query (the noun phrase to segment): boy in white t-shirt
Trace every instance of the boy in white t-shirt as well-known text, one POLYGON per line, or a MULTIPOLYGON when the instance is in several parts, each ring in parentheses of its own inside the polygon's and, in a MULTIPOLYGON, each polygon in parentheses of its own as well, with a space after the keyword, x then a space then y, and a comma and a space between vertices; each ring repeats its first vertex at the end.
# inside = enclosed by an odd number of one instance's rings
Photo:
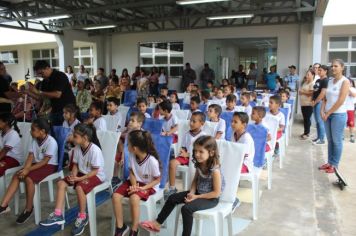
POLYGON ((136 104, 137 107, 139 112, 142 112, 140 113, 144 114, 145 118, 151 118, 151 115, 147 113, 147 102, 145 98, 138 98, 136 104))
POLYGON ((176 170, 179 165, 188 165, 190 156, 192 154, 192 150, 195 140, 201 136, 206 135, 202 130, 205 122, 206 118, 203 112, 198 111, 193 113, 190 119, 190 129, 184 136, 181 144, 179 156, 171 160, 169 164, 169 188, 167 192, 166 190, 164 195, 166 199, 171 195, 177 192, 177 190, 175 186, 175 182, 176 170))
POLYGON ((222 112, 222 107, 216 104, 213 104, 208 107, 208 117, 211 122, 217 123, 216 127, 214 131, 213 137, 218 140, 219 139, 225 139, 226 125, 226 124, 225 120, 221 119, 220 116, 222 112))
POLYGON ((234 112, 239 111, 238 106, 237 108, 236 103, 237 99, 235 95, 231 94, 229 94, 226 98, 226 105, 223 110, 225 112, 234 112))
POLYGON ((201 102, 201 101, 199 97, 200 96, 195 96, 190 99, 190 110, 188 116, 188 120, 190 120, 191 116, 194 112, 197 112, 201 110, 199 110, 199 106, 201 102))
POLYGON ((248 116, 251 117, 252 109, 251 105, 250 104, 250 94, 249 92, 245 92, 241 94, 240 98, 241 104, 245 109, 245 111, 243 112, 247 113, 248 116))
POLYGON ((176 143, 178 139, 177 133, 178 127, 178 122, 176 117, 172 114, 171 113, 172 109, 172 105, 170 101, 168 100, 164 100, 164 101, 158 104, 159 108, 160 116, 161 114, 164 118, 161 135, 166 136, 173 136, 173 143, 176 143))
POLYGON ((220 87, 216 92, 216 96, 214 96, 211 102, 211 104, 217 104, 221 106, 224 106, 226 102, 226 98, 224 97, 224 93, 222 89, 220 87))
MULTIPOLYGON (((282 104, 281 101, 281 97, 277 95, 273 95, 275 96, 271 96, 269 100, 269 114, 274 116, 278 119, 279 123, 279 128, 277 132, 277 141, 281 138, 282 137, 285 126, 285 117, 283 113, 279 110, 282 104)), ((277 142, 276 145, 275 150, 275 154, 278 155, 279 155, 279 143, 277 142)))
POLYGON ((107 125, 105 120, 102 116, 103 104, 101 101, 94 101, 90 106, 89 110, 89 114, 90 118, 85 122, 88 124, 92 124, 95 126, 96 130, 106 131, 107 129, 107 125))

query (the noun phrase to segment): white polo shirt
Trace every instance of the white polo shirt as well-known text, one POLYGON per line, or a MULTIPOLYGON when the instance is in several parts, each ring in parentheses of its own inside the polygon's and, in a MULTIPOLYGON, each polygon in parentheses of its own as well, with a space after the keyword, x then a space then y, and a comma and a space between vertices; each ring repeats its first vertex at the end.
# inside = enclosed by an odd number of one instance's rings
POLYGON ((272 114, 269 110, 268 113, 269 114, 277 118, 279 122, 279 126, 285 126, 285 117, 283 113, 279 111, 276 115, 272 114))
POLYGON ((98 169, 98 172, 96 176, 102 181, 105 181, 104 162, 103 154, 102 153, 101 149, 96 145, 94 143, 90 143, 88 147, 84 150, 78 145, 74 148, 74 155, 73 162, 77 164, 78 166, 79 172, 86 174, 90 173, 94 169, 98 169))
POLYGON ((180 110, 180 106, 179 103, 172 103, 172 109, 175 110, 180 110))
POLYGON ((201 112, 201 110, 199 109, 197 109, 193 111, 191 110, 190 109, 188 115, 188 119, 189 121, 191 117, 194 112, 201 112))
POLYGON ((195 134, 190 131, 187 132, 184 136, 181 144, 181 148, 185 148, 186 149, 188 153, 192 154, 193 145, 196 140, 200 137, 206 135, 206 133, 201 130, 199 132, 195 134))
POLYGON ((74 127, 81 122, 77 119, 70 125, 69 124, 65 119, 62 126, 65 128, 69 128, 70 130, 70 134, 73 134, 74 130, 74 127))
POLYGON ((167 119, 163 118, 164 122, 163 121, 162 131, 164 132, 168 132, 173 128, 178 125, 178 122, 176 116, 175 116, 171 114, 169 118, 167 119))
MULTIPOLYGON (((158 160, 155 157, 148 154, 141 162, 138 162, 138 161, 135 155, 130 153, 129 156, 130 168, 135 176, 137 181, 145 184, 149 184, 150 183, 161 176, 158 160)), ((153 187, 157 191, 159 187, 159 184, 153 187)))
POLYGON ((214 131, 213 137, 215 137, 217 133, 222 133, 220 140, 221 139, 225 139, 225 137, 226 123, 224 119, 219 118, 219 121, 216 122, 212 121, 210 122, 216 123, 217 123, 217 124, 214 131))
POLYGON ((233 142, 240 143, 246 145, 248 153, 246 153, 244 159, 243 163, 247 166, 249 170, 252 170, 253 166, 253 161, 255 153, 254 142, 252 137, 248 132, 244 132, 239 138, 237 137, 235 132, 234 132, 231 138, 232 143, 233 142))
POLYGON ((250 105, 246 106, 244 106, 245 110, 244 112, 247 113, 248 116, 251 117, 252 111, 252 106, 250 105))
POLYGON ((29 148, 29 153, 33 153, 34 157, 34 162, 37 163, 43 160, 45 156, 50 158, 48 164, 53 165, 58 165, 58 146, 56 141, 52 136, 48 135, 45 138, 40 144, 35 138, 32 142, 29 148))
POLYGON ((18 133, 14 129, 10 129, 5 133, 1 133, 0 137, 2 145, 10 150, 6 153, 6 156, 11 157, 15 159, 21 164, 23 163, 25 158, 24 157, 23 148, 21 144, 21 139, 18 133))
POLYGON ((97 118, 96 120, 94 120, 93 124, 98 132, 98 130, 105 131, 107 130, 106 120, 102 117, 97 118))

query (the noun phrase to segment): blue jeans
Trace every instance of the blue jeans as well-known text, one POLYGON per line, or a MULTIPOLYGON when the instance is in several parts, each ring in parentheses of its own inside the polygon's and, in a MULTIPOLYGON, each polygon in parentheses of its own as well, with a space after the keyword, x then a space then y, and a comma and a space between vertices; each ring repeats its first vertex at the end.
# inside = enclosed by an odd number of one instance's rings
POLYGON ((314 107, 314 111, 313 111, 316 124, 317 132, 317 139, 321 140, 319 141, 324 141, 325 135, 325 129, 324 122, 321 117, 320 110, 321 110, 321 106, 322 102, 318 102, 314 107))
POLYGON ((341 158, 343 147, 343 135, 346 124, 347 117, 346 113, 332 113, 325 122, 325 129, 328 142, 328 163, 333 166, 338 167, 341 158))
POLYGON ((254 85, 247 85, 248 91, 254 91, 256 86, 254 85))

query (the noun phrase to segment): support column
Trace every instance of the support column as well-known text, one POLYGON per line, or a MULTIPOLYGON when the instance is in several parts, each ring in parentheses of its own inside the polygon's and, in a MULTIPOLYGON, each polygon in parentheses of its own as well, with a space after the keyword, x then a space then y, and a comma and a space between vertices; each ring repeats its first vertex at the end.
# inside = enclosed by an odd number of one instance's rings
POLYGON ((323 21, 323 17, 316 17, 314 18, 313 33, 313 56, 312 54, 313 63, 321 63, 321 59, 322 43, 322 39, 323 21))
POLYGON ((73 66, 74 59, 73 46, 73 39, 70 37, 66 37, 64 33, 63 35, 56 35, 55 37, 58 45, 59 53, 59 67, 61 71, 65 71, 65 69, 67 65, 71 65, 73 66))

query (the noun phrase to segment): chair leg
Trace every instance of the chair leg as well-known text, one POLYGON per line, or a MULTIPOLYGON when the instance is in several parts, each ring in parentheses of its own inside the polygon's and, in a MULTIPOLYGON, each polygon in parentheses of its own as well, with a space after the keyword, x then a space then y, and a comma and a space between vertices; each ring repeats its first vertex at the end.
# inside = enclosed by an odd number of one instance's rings
POLYGON ((178 231, 179 219, 182 205, 180 204, 181 205, 177 205, 176 208, 176 215, 175 222, 174 235, 177 236, 178 236, 178 231))
POLYGON ((41 203, 40 190, 40 186, 39 184, 35 184, 35 188, 34 201, 34 206, 35 220, 35 224, 38 225, 41 220, 41 203))
MULTIPOLYGON (((196 221, 195 224, 195 232, 196 230, 195 234, 198 236, 202 236, 202 230, 203 224, 203 220, 199 219, 200 218, 196 218, 195 221, 196 221)), ((215 220, 215 235, 219 235, 217 229, 217 223, 215 220)))
POLYGON ((5 175, 1 177, 0 178, 0 198, 2 199, 5 194, 6 190, 6 179, 5 181, 6 176, 5 175))
POLYGON ((116 219, 114 215, 114 212, 112 212, 111 225, 111 232, 112 230, 111 235, 114 236, 115 235, 116 227, 116 219))
POLYGON ((253 198, 253 220, 257 220, 258 210, 259 195, 258 178, 255 174, 253 177, 252 175, 252 182, 253 198))
POLYGON ((15 215, 18 215, 19 213, 19 193, 20 195, 19 191, 21 190, 17 190, 14 196, 14 211, 15 215))
POLYGON ((232 213, 231 213, 227 216, 228 226, 228 236, 233 236, 233 232, 232 219, 232 213))
POLYGON ((89 221, 90 231, 90 235, 92 236, 96 236, 97 234, 96 215, 96 211, 95 194, 92 192, 91 192, 87 194, 87 205, 89 221))
POLYGON ((215 215, 214 219, 215 225, 215 235, 224 235, 223 228, 224 230, 224 217, 221 216, 223 215, 215 215))
POLYGON ((25 186, 23 182, 20 182, 20 192, 21 194, 25 193, 25 186))
POLYGON ((273 159, 272 154, 272 150, 269 152, 271 152, 269 155, 268 153, 267 160, 267 165, 268 181, 268 190, 271 190, 272 184, 272 172, 273 162, 272 157, 273 159))
POLYGON ((183 176, 183 189, 186 190, 188 189, 188 172, 182 172, 183 176))
POLYGON ((50 202, 53 202, 54 200, 54 194, 53 190, 54 192, 53 187, 53 181, 48 181, 48 186, 49 196, 50 202))

